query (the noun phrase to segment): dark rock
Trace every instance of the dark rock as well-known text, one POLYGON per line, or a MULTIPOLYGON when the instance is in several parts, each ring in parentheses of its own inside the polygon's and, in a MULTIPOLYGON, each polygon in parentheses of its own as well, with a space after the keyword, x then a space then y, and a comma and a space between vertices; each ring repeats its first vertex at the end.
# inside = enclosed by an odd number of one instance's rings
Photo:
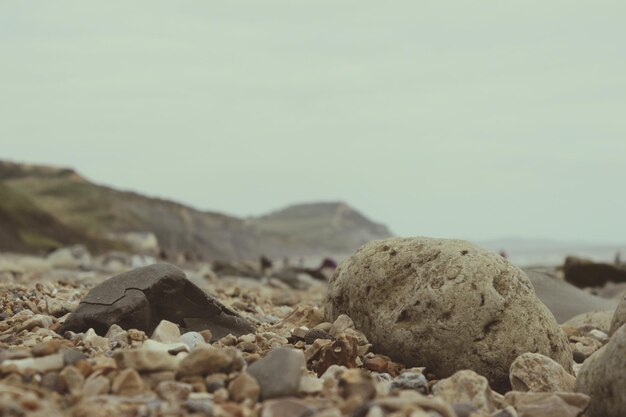
POLYGON ((422 373, 416 372, 407 371, 402 373, 393 380, 391 386, 392 389, 407 390, 414 390, 419 392, 427 396, 429 390, 428 386, 428 382, 426 378, 422 373))
POLYGON ((316 341, 315 340, 319 339, 332 340, 333 338, 329 333, 320 329, 313 328, 308 331, 305 335, 304 339, 305 343, 310 344, 314 343, 316 341))
POLYGON ((555 317, 558 323, 562 323, 584 313, 598 311, 611 310, 616 307, 614 302, 591 294, 582 290, 571 284, 563 281, 552 275, 539 271, 525 269, 524 271, 527 275, 532 283, 535 291, 540 300, 545 304, 555 317))
POLYGON ((261 388, 261 399, 267 399, 295 395, 298 393, 301 376, 301 369, 306 367, 304 356, 301 350, 286 348, 279 348, 271 351, 264 357, 254 362, 248 369, 248 373, 256 379, 261 388))
POLYGON ((617 283, 626 282, 626 266, 604 263, 597 263, 587 260, 574 257, 567 257, 563 268, 565 280, 580 288, 589 287, 602 287, 608 282, 615 282, 617 283))
POLYGON ((94 287, 81 302, 78 307, 64 323, 61 332, 69 331, 82 332, 92 327, 98 334, 105 334, 112 324, 117 324, 125 329, 135 328, 150 334, 162 319, 178 324, 185 330, 200 331, 206 329, 211 330, 214 338, 218 339, 230 333, 238 336, 254 332, 254 326, 236 313, 223 305, 187 279, 183 271, 172 265, 161 263, 140 268, 117 275, 94 287))
POLYGON ((65 365, 72 365, 81 360, 87 359, 88 357, 87 355, 78 350, 74 349, 67 349, 63 351, 63 360, 65 365))
POLYGON ((472 413, 474 413, 478 411, 478 409, 470 404, 464 403, 461 403, 457 404, 453 404, 452 407, 455 410, 457 417, 471 417, 472 413))

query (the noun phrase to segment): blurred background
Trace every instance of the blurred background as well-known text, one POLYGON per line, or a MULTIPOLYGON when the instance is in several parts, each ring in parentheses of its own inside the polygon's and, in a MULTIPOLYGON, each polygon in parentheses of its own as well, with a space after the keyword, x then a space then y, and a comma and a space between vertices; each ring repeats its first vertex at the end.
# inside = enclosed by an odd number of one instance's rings
POLYGON ((539 1, 493 3, 324 1, 178 1, 38 2, 0 2, 0 251, 42 253, 79 242, 92 251, 129 250, 169 259, 252 259, 260 256, 315 259, 330 255, 340 258, 367 241, 388 236, 426 236, 467 239, 505 254, 519 264, 558 264, 567 253, 613 263, 626 248, 626 139, 626 52, 623 2, 539 1))

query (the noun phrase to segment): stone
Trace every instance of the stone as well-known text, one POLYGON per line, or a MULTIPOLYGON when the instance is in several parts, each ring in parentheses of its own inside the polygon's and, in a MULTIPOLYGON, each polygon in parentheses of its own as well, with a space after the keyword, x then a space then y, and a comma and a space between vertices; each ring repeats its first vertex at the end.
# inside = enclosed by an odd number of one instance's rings
POLYGON ((309 344, 313 344, 317 339, 329 340, 333 338, 329 333, 323 330, 315 328, 314 328, 312 329, 311 329, 305 334, 304 339, 305 343, 309 344))
POLYGON ((154 330, 151 336, 151 339, 159 342, 166 343, 175 343, 179 341, 181 334, 178 325, 169 321, 165 320, 161 320, 160 322, 154 330))
POLYGON ((626 323, 626 292, 622 298, 615 311, 612 318, 608 334, 613 335, 617 330, 621 326, 626 323))
POLYGON ((194 413, 194 416, 198 415, 202 415, 210 417, 214 416, 214 405, 212 400, 208 399, 190 399, 185 402, 185 407, 190 413, 194 413))
POLYGON ((614 309, 615 302, 597 296, 583 290, 550 274, 544 272, 524 269, 524 271, 530 280, 537 295, 541 301, 545 304, 555 317, 558 323, 562 323, 580 314, 597 311, 614 309))
POLYGON ((346 399, 356 396, 359 398, 359 402, 363 403, 374 398, 376 395, 376 388, 372 377, 366 372, 361 369, 348 369, 347 371, 343 372, 339 379, 338 386, 338 392, 340 396, 346 399))
POLYGON ((598 263, 584 259, 573 257, 567 257, 563 267, 564 277, 566 281, 580 288, 591 287, 602 287, 608 282, 626 282, 626 267, 623 265, 619 265, 604 263, 598 263))
POLYGON ((78 362, 82 360, 84 360, 88 358, 84 353, 78 350, 74 349, 66 349, 62 351, 63 361, 65 365, 73 365, 78 362))
POLYGON ((94 329, 90 328, 85 334, 83 338, 83 344, 88 348, 100 351, 105 351, 110 350, 110 343, 109 339, 97 335, 94 329))
POLYGON ((28 370, 31 370, 42 373, 50 371, 56 371, 62 369, 64 365, 63 355, 60 353, 55 354, 42 357, 8 360, 3 361, 0 365, 0 370, 3 373, 7 373, 14 369, 18 372, 24 372, 28 370))
POLYGON ((67 386, 64 379, 60 377, 59 372, 49 372, 44 374, 41 381, 41 387, 51 391, 57 392, 61 394, 65 393, 67 390, 67 386))
POLYGON ((266 399, 296 395, 298 392, 303 368, 307 368, 303 352, 299 350, 287 348, 278 348, 272 350, 264 357, 256 361, 248 367, 248 373, 257 380, 261 388, 261 398, 266 399))
POLYGON ((79 395, 82 391, 85 381, 83 374, 75 367, 70 365, 66 367, 61 371, 59 375, 63 380, 69 392, 73 395, 79 395))
POLYGON ((418 372, 407 371, 402 373, 392 380, 391 385, 391 389, 406 390, 412 390, 422 393, 420 394, 428 395, 429 389, 428 382, 426 378, 422 373, 418 372))
POLYGON ((486 378, 470 370, 463 370, 457 372, 453 375, 436 383, 433 388, 433 395, 442 399, 447 403, 452 404, 468 404, 476 408, 479 412, 487 414, 492 412, 496 409, 492 392, 486 378))
POLYGON ((127 347, 129 344, 129 336, 127 331, 126 331, 116 324, 110 325, 110 327, 105 336, 110 342, 111 346, 127 347))
POLYGON ((89 397, 101 395, 108 394, 110 389, 110 382, 108 378, 102 375, 100 375, 93 378, 88 378, 85 382, 83 390, 85 397, 89 397))
POLYGON ((449 376, 459 370, 471 369, 486 377, 493 388, 503 392, 510 388, 508 370, 515 358, 524 352, 537 352, 556 360, 570 373, 572 369, 572 355, 567 339, 550 312, 535 295, 532 285, 524 272, 500 256, 466 241, 423 238, 394 238, 368 243, 341 264, 330 281, 326 302, 326 318, 333 321, 342 314, 347 314, 372 343, 377 353, 382 353, 407 366, 425 366, 440 378, 449 376))
POLYGON ((386 372, 388 365, 388 361, 383 358, 379 356, 377 356, 370 358, 366 358, 364 362, 364 366, 368 369, 372 371, 381 373, 386 372))
POLYGON ((554 392, 555 393, 536 393, 512 391, 505 394, 505 402, 514 407, 520 417, 580 417, 589 403, 589 397, 583 394, 554 392))
POLYGON ((122 371, 113 379, 112 387, 111 388, 113 393, 123 396, 133 396, 141 394, 144 390, 144 385, 142 379, 135 369, 130 368, 122 371))
POLYGON ((135 269, 112 277, 93 288, 63 324, 61 331, 83 332, 92 327, 98 334, 105 334, 113 323, 127 329, 135 328, 151 334, 161 320, 167 320, 177 324, 186 330, 200 331, 208 328, 217 339, 230 333, 240 335, 254 332, 254 326, 233 310, 228 308, 187 279, 183 271, 172 265, 163 263, 135 269))
POLYGON ((585 313, 576 316, 562 324, 562 327, 572 327, 577 328, 588 327, 595 328, 608 334, 611 326, 611 321, 614 315, 614 310, 607 310, 605 311, 600 311, 585 313))
POLYGON ((585 361, 578 375, 576 387, 576 391, 589 395, 592 399, 587 412, 589 417, 614 417, 623 416, 626 409, 626 326, 621 326, 613 335, 607 344, 592 355, 585 361))
POLYGON ((189 350, 193 350, 198 344, 202 344, 206 342, 202 334, 195 332, 187 332, 180 336, 179 341, 183 343, 188 346, 189 350))
POLYGON ((335 320, 331 326, 329 333, 330 335, 335 337, 349 329, 354 329, 355 325, 352 319, 348 315, 344 314, 340 314, 335 320))
POLYGON ((260 393, 260 387, 256 379, 254 378, 246 372, 242 372, 228 384, 228 389, 231 399, 237 402, 243 402, 244 400, 248 400, 254 402, 258 400, 260 393))
POLYGON ((243 365, 239 352, 233 348, 228 348, 222 349, 210 346, 204 346, 194 350, 182 360, 178 369, 178 375, 184 377, 208 375, 214 373, 229 373, 239 370, 243 365))
POLYGON ((46 356, 57 353, 62 346, 66 343, 66 341, 57 339, 52 339, 54 340, 49 340, 40 344, 33 346, 32 351, 33 356, 39 357, 46 356))
POLYGON ((332 365, 341 365, 349 368, 353 368, 357 367, 357 359, 360 355, 357 338, 342 333, 339 337, 327 344, 321 346, 319 353, 319 358, 316 362, 312 364, 311 369, 315 370, 319 376, 322 374, 332 365))
POLYGON ((313 407, 300 400, 292 398, 283 398, 285 399, 280 399, 265 401, 261 413, 261 417, 305 417, 312 416, 317 410, 313 407))
POLYGON ((114 356, 119 368, 133 368, 140 372, 149 372, 174 371, 178 369, 180 359, 169 354, 168 352, 144 349, 126 349, 128 350, 115 351, 114 356))
POLYGON ((161 381, 158 385, 155 391, 160 398, 170 403, 174 404, 183 402, 187 400, 193 390, 192 386, 190 384, 173 381, 161 381))
POLYGON ((512 388, 517 391, 545 392, 566 391, 574 391, 576 383, 576 378, 570 374, 559 364, 553 360, 543 355, 535 353, 524 353, 514 360, 510 369, 510 380, 512 388))
POLYGON ((50 328, 54 322, 52 317, 47 315, 40 314, 36 314, 22 323, 23 324, 19 327, 19 331, 27 330, 31 330, 37 327, 42 328, 50 328))

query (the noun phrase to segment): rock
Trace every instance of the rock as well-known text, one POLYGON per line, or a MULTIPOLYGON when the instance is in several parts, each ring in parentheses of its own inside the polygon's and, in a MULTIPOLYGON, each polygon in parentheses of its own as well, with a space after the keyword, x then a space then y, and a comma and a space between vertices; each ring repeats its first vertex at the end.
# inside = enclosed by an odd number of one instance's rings
POLYGON ((580 369, 577 380, 576 390, 591 396, 591 402, 587 414, 591 417, 614 417, 623 416, 626 409, 626 326, 621 326, 613 335, 607 344, 588 358, 580 369))
POLYGON ((345 399, 348 399, 355 396, 359 398, 359 402, 363 403, 374 398, 376 395, 376 388, 372 377, 364 371, 360 369, 350 369, 344 372, 343 372, 339 379, 338 390, 339 395, 345 399))
POLYGON ((248 367, 248 373, 257 380, 261 388, 261 398, 266 399, 296 395, 298 394, 302 370, 306 365, 303 352, 299 350, 287 348, 272 349, 265 357, 258 360, 248 367))
POLYGON ((311 329, 305 334, 304 339, 305 343, 309 344, 313 344, 316 340, 320 339, 327 340, 331 340, 332 336, 327 332, 323 330, 314 328, 315 329, 311 329))
POLYGON ((181 361, 178 371, 178 375, 182 377, 199 376, 215 373, 228 373, 240 370, 244 364, 239 352, 233 348, 229 348, 221 349, 209 346, 198 348, 193 351, 181 361))
POLYGON ((116 324, 110 325, 110 327, 105 336, 109 340, 112 345, 122 347, 127 347, 129 343, 129 336, 127 331, 126 331, 116 324))
POLYGON ((194 413, 194 416, 198 415, 202 416, 202 415, 211 417, 214 416, 214 408, 213 401, 209 399, 190 399, 185 402, 185 407, 190 413, 194 413))
POLYGON ((571 393, 562 393, 558 392, 552 393, 537 393, 512 391, 505 394, 505 401, 516 409, 519 417, 580 417, 589 403, 589 397, 583 394, 571 393))
POLYGON ((258 399, 260 394, 260 387, 256 379, 251 376, 246 372, 241 372, 238 376, 229 383, 228 389, 231 399, 237 402, 242 402, 245 400, 249 400, 255 403, 258 399))
POLYGON ((396 238, 369 243, 340 265, 330 283, 326 303, 327 319, 332 320, 346 313, 374 345, 376 351, 408 366, 426 366, 439 377, 446 377, 461 369, 471 369, 486 377, 494 389, 505 392, 509 387, 508 371, 513 360, 521 354, 529 351, 543 354, 557 361, 568 371, 572 370, 571 352, 566 338, 549 311, 536 296, 529 280, 521 270, 504 259, 469 242, 426 238, 396 238))
POLYGON ((442 380, 433 386, 433 395, 442 399, 447 403, 452 404, 469 404, 482 413, 489 414, 495 410, 493 395, 486 378, 470 370, 464 370, 456 372, 452 377, 442 380))
POLYGON ((272 400, 264 402, 261 417, 307 417, 313 415, 316 411, 316 409, 300 400, 291 398, 272 400))
POLYGON ((165 320, 161 320, 160 322, 154 330, 152 334, 151 339, 159 342, 166 343, 175 343, 179 341, 181 334, 178 325, 169 321, 165 320))
POLYGON ((194 388, 190 384, 173 381, 161 381, 158 385, 155 391, 160 398, 173 404, 180 403, 186 401, 194 388))
POLYGON ((569 327, 580 328, 586 326, 600 330, 608 334, 611 326, 611 321, 614 314, 614 310, 608 310, 606 311, 599 311, 580 314, 567 321, 562 324, 562 327, 569 327))
POLYGON ((616 307, 614 302, 591 294, 578 288, 577 287, 554 276, 543 272, 525 269, 524 271, 528 276, 539 299, 545 304, 555 317, 558 323, 562 323, 578 315, 585 313, 604 310, 610 310, 616 307))
POLYGON ((338 338, 327 344, 322 345, 318 353, 319 358, 312 363, 311 368, 316 371, 318 375, 322 375, 330 366, 337 365, 345 366, 349 368, 354 368, 358 366, 356 361, 359 355, 359 351, 357 339, 351 336, 341 334, 338 338))
POLYGON ((587 333, 587 336, 594 339, 602 344, 605 344, 609 339, 609 335, 597 329, 593 329, 587 333))
POLYGON ((70 365, 63 369, 60 373, 60 378, 62 378, 69 391, 73 395, 77 395, 81 393, 85 382, 85 379, 82 373, 75 367, 70 365))
POLYGON ((189 347, 189 350, 193 350, 197 345, 205 343, 205 339, 201 333, 195 332, 187 332, 180 336, 179 340, 183 343, 189 347))
POLYGON ((85 334, 83 338, 83 342, 86 347, 97 350, 101 351, 105 351, 110 350, 110 343, 109 339, 97 335, 94 329, 90 328, 85 334))
POLYGON ((62 369, 64 365, 63 355, 60 353, 43 357, 8 360, 3 361, 0 365, 0 369, 4 374, 14 370, 22 373, 28 370, 31 370, 42 373, 50 371, 56 371, 62 369))
POLYGON ((110 389, 110 383, 109 379, 104 376, 100 375, 93 378, 87 379, 84 385, 83 392, 86 397, 90 397, 100 395, 108 394, 110 389))
POLYGON ((304 394, 313 394, 321 392, 323 388, 323 384, 321 380, 315 376, 311 375, 302 375, 299 386, 299 393, 304 394))
POLYGON ((88 268, 90 265, 92 260, 89 252, 85 246, 81 245, 73 245, 75 246, 66 247, 57 249, 49 254, 47 258, 49 263, 53 266, 59 268, 71 268, 69 269, 88 268))
POLYGON ((57 392, 61 394, 65 393, 67 390, 67 386, 64 379, 60 377, 59 372, 47 372, 42 378, 41 387, 51 391, 57 392))
POLYGON ((104 334, 113 323, 127 329, 135 328, 150 333, 162 319, 178 324, 184 329, 197 331, 210 329, 214 337, 219 338, 230 333, 238 335, 254 332, 254 326, 234 311, 226 307, 188 280, 183 271, 170 264, 154 264, 117 275, 94 287, 80 303, 78 307, 68 318, 62 326, 62 332, 69 331, 82 332, 93 327, 97 333, 104 334))
POLYGON ((82 360, 84 360, 88 358, 84 353, 78 350, 74 349, 67 349, 62 352, 64 364, 67 365, 73 365, 78 362, 82 360))
POLYGON ((36 314, 27 320, 23 322, 19 329, 19 331, 27 330, 31 330, 37 327, 42 328, 46 328, 46 329, 51 327, 53 323, 53 317, 41 314, 36 314))
POLYGON ((421 393, 422 394, 427 395, 429 390, 427 378, 421 373, 417 372, 406 371, 394 378, 391 384, 391 389, 406 390, 413 390, 421 393))
POLYGON ((613 335, 617 330, 621 326, 626 323, 626 295, 625 293, 617 307, 614 313, 611 321, 610 328, 608 334, 613 335))
POLYGON ((39 357, 43 356, 47 356, 58 352, 61 347, 65 344, 65 341, 57 339, 52 339, 54 340, 49 340, 40 344, 33 346, 32 351, 33 356, 39 357))
POLYGON ((381 373, 386 372, 388 365, 388 361, 383 358, 379 356, 374 357, 365 359, 364 366, 368 369, 372 371, 381 373))
POLYGON ((332 336, 337 336, 342 333, 344 333, 348 329, 356 329, 353 320, 349 316, 344 314, 340 314, 335 320, 331 326, 329 333, 332 336))
POLYGON ((510 380, 512 388, 517 391, 545 392, 568 391, 574 391, 576 383, 576 378, 570 374, 559 364, 553 360, 543 355, 535 353, 525 353, 516 358, 510 369, 510 380))
POLYGON ((144 390, 144 385, 142 380, 136 370, 128 368, 122 371, 114 378, 112 385, 112 392, 122 396, 133 396, 141 394, 144 390))
POLYGON ((148 372, 173 371, 177 370, 180 360, 176 357, 171 355, 166 351, 160 351, 144 349, 126 349, 128 350, 115 351, 114 356, 119 368, 133 368, 140 372, 148 372))
POLYGON ((574 257, 567 257, 563 268, 565 280, 580 288, 591 287, 602 287, 608 282, 626 282, 626 266, 604 263, 597 263, 587 260, 574 257))

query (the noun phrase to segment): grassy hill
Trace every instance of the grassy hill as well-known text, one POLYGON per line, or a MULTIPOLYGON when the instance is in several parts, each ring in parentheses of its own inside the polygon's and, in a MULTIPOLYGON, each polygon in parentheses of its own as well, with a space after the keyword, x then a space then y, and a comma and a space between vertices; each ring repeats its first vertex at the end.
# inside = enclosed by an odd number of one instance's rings
MULTIPOLYGON (((388 237, 389 233, 385 227, 371 222, 345 204, 329 203, 299 205, 254 219, 242 219, 217 213, 204 212, 175 202, 152 198, 92 183, 71 169, 57 168, 0 161, 0 183, 8 194, 22 197, 21 208, 13 208, 12 216, 28 211, 27 207, 38 207, 39 214, 49 216, 37 224, 45 223, 56 227, 40 237, 39 247, 49 238, 49 243, 65 243, 67 239, 55 239, 55 235, 66 236, 68 232, 61 233, 60 227, 80 232, 86 242, 100 241, 113 233, 150 231, 155 234, 161 247, 169 254, 185 254, 206 259, 231 259, 254 258, 264 253, 270 256, 312 255, 351 252, 363 243, 374 238, 388 237)), ((0 234, 10 230, 8 226, 0 225, 0 234)), ((28 218, 21 223, 25 227, 35 220, 28 218)), ((32 234, 35 229, 28 226, 26 235, 32 234)))

